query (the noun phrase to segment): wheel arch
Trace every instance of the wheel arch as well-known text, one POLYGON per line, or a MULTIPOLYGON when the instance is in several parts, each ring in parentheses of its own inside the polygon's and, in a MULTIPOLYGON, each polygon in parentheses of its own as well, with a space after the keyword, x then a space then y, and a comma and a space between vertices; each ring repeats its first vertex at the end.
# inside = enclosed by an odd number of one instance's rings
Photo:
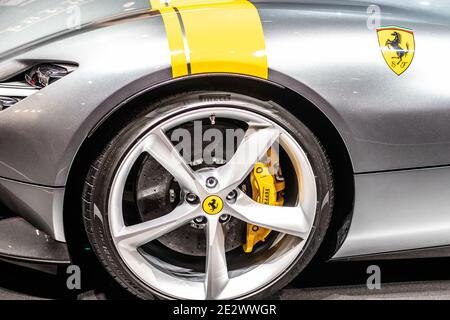
POLYGON ((89 243, 84 233, 79 231, 83 228, 80 202, 84 180, 90 165, 98 154, 113 136, 125 118, 131 114, 144 103, 147 104, 160 99, 155 97, 165 97, 179 93, 198 90, 215 90, 230 91, 247 95, 265 100, 270 100, 281 105, 306 124, 322 143, 328 154, 332 166, 335 185, 335 204, 332 220, 326 236, 318 253, 321 258, 328 259, 335 253, 345 238, 351 219, 354 197, 353 168, 350 155, 344 141, 336 127, 322 110, 333 110, 329 105, 311 90, 304 85, 296 83, 290 78, 272 71, 273 78, 278 82, 264 80, 246 76, 223 74, 194 76, 172 80, 145 90, 120 104, 100 120, 92 129, 80 147, 72 163, 67 180, 63 211, 64 227, 66 237, 72 257, 76 260, 80 258, 80 252, 88 252, 89 243))

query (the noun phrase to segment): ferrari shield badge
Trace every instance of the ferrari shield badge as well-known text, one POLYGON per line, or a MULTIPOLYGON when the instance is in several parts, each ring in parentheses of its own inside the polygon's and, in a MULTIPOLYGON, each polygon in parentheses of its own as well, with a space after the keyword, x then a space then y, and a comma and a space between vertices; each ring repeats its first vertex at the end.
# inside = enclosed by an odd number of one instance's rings
POLYGON ((393 26, 387 26, 385 27, 381 27, 377 29, 378 42, 384 59, 389 67, 398 75, 402 74, 411 64, 414 56, 415 47, 414 34, 412 30, 410 29, 393 26))

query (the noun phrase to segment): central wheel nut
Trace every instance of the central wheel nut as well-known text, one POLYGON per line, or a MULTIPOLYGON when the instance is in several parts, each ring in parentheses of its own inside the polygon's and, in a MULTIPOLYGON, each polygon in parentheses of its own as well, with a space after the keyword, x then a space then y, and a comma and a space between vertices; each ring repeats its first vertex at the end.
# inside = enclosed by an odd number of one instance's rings
POLYGON ((211 188, 213 188, 217 186, 218 182, 216 178, 214 177, 208 177, 206 180, 206 187, 211 188))
POLYGON ((210 195, 212 196, 209 196, 204 200, 202 205, 204 212, 208 214, 209 215, 215 215, 221 212, 223 207, 223 203, 222 199, 218 196, 214 195, 210 195))

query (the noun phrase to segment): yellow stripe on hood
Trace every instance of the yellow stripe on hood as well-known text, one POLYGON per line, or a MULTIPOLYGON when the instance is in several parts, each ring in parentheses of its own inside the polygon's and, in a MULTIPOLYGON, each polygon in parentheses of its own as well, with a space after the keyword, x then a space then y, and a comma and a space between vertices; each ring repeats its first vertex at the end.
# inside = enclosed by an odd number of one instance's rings
POLYGON ((170 47, 173 78, 190 74, 211 73, 233 73, 249 75, 264 78, 268 78, 268 69, 263 30, 258 11, 253 4, 245 0, 204 1, 200 0, 175 0, 167 2, 156 0, 149 0, 153 10, 160 10, 164 23, 170 47))

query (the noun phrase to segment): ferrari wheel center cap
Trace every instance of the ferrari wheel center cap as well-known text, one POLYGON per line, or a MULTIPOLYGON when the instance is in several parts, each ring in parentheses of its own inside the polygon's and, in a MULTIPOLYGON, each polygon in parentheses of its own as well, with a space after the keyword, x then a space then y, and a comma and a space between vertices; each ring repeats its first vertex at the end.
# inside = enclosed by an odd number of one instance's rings
POLYGON ((221 212, 223 207, 223 200, 219 197, 215 195, 211 195, 206 198, 203 202, 202 207, 205 213, 206 213, 210 215, 215 215, 221 212))

